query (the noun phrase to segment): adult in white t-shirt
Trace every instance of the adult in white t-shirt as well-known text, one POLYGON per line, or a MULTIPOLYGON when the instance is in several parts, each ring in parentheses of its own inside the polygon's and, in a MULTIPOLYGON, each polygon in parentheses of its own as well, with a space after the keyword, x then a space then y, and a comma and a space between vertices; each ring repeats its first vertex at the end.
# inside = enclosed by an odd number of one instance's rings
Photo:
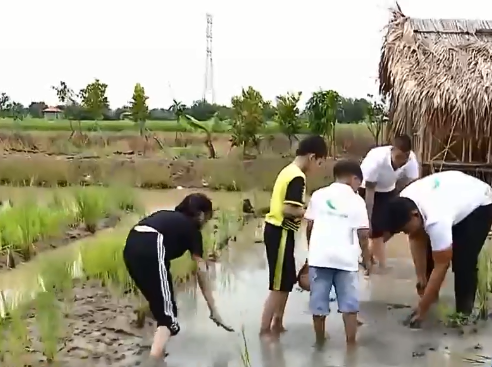
POLYGON ((388 206, 388 231, 392 233, 403 232, 409 234, 417 277, 417 289, 421 298, 418 306, 411 318, 412 324, 424 317, 432 302, 437 298, 448 268, 451 264, 455 279, 454 287, 456 311, 467 316, 472 313, 477 288, 478 274, 477 265, 479 254, 485 242, 492 225, 492 190, 489 185, 478 179, 458 171, 445 171, 425 177, 411 184, 401 192, 399 197, 394 199, 388 206), (431 252, 431 256, 426 255, 428 247, 431 252))
POLYGON ((313 324, 317 342, 322 343, 325 338, 325 320, 330 311, 330 290, 334 286, 338 303, 338 310, 343 314, 347 343, 351 344, 355 342, 358 323, 357 316, 359 310, 358 291, 358 275, 359 257, 362 252, 367 268, 370 269, 371 263, 368 247, 369 221, 364 201, 356 192, 362 181, 362 173, 359 163, 354 161, 345 160, 336 162, 333 171, 336 182, 328 186, 315 191, 312 196, 304 218, 308 220, 307 232, 309 252, 308 256, 310 287, 310 310, 313 316, 313 324))
POLYGON ((370 238, 370 248, 381 269, 386 268, 386 260, 383 236, 384 223, 386 218, 386 208, 389 201, 397 195, 398 188, 404 187, 413 181, 419 178, 419 165, 415 154, 411 149, 411 138, 407 135, 402 135, 395 138, 392 145, 376 147, 369 151, 361 164, 364 180, 359 191, 360 195, 365 199, 371 225, 370 238))

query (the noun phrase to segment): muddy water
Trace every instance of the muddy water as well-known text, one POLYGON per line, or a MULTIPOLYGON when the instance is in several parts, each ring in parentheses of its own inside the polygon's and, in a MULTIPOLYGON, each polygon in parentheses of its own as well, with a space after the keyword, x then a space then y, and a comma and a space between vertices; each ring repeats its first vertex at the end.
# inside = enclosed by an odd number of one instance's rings
MULTIPOLYGON (((202 367, 228 367, 243 366, 240 355, 243 348, 242 336, 238 331, 244 328, 251 365, 255 367, 340 366, 358 367, 381 366, 469 366, 472 361, 484 362, 483 365, 491 365, 492 346, 491 329, 484 326, 474 334, 461 336, 455 331, 443 328, 436 323, 437 311, 433 310, 423 330, 414 331, 403 327, 400 322, 411 310, 404 305, 413 306, 416 300, 414 288, 414 273, 405 237, 396 238, 387 245, 392 269, 388 275, 374 275, 368 280, 361 278, 361 313, 366 324, 360 328, 359 346, 355 351, 346 352, 341 316, 335 313, 328 318, 327 329, 331 339, 322 351, 314 350, 310 315, 308 311, 308 293, 292 292, 286 312, 285 323, 288 330, 277 345, 262 345, 257 336, 263 302, 267 294, 267 282, 268 276, 263 245, 255 242, 256 224, 251 224, 223 256, 212 272, 215 297, 223 318, 236 327, 237 333, 228 333, 216 327, 208 318, 208 312, 202 297, 191 290, 178 294, 179 317, 183 331, 170 342, 167 366, 172 367, 191 366, 202 367)), ((161 192, 141 192, 143 199, 151 210, 173 206, 187 194, 187 189, 161 192)), ((150 327, 131 337, 121 336, 121 347, 113 353, 126 353, 122 348, 131 351, 135 345, 147 345, 153 332, 150 327)), ((241 198, 239 194, 223 193, 209 193, 219 205, 235 205, 241 198)), ((132 351, 121 361, 113 360, 112 365, 118 367, 134 366, 141 361, 146 352, 135 355, 132 351)), ((441 294, 441 301, 452 303, 452 274, 449 274, 445 287, 441 294)), ((305 255, 305 245, 301 235, 298 241, 298 261, 303 262, 305 255)), ((91 317, 85 312, 77 321, 80 325, 79 330, 90 327, 92 321, 83 322, 91 317)), ((132 319, 122 307, 118 317, 132 319)), ((258 201, 266 201, 267 195, 259 194, 258 201)), ((47 195, 46 191, 37 189, 38 195, 47 195)), ((23 191, 18 190, 10 195, 19 195, 23 191)), ((106 365, 91 362, 90 365, 106 365)))

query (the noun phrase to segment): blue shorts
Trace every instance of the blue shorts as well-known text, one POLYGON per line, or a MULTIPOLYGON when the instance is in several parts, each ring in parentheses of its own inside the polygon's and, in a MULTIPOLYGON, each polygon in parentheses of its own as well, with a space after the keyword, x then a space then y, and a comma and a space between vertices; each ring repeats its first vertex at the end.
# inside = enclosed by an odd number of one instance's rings
POLYGON ((342 313, 357 313, 359 310, 358 271, 348 271, 331 268, 309 267, 310 291, 310 299, 309 306, 312 314, 318 316, 327 316, 330 312, 330 291, 334 286, 338 303, 338 311, 342 313))

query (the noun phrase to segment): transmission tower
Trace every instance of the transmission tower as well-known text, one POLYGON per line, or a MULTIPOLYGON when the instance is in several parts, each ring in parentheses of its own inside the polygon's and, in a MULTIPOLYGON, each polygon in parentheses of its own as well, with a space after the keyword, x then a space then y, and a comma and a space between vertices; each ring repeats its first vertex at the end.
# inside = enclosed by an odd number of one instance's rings
POLYGON ((212 52, 212 34, 213 18, 211 14, 206 14, 207 27, 206 28, 206 61, 204 81, 203 100, 204 100, 210 103, 215 103, 214 77, 213 61, 212 52))

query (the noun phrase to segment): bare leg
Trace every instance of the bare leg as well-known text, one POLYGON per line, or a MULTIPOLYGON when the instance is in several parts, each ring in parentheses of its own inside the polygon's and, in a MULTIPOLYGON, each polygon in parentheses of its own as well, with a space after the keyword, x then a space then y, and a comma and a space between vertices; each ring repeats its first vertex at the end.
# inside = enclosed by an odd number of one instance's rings
POLYGON ((160 360, 164 359, 166 345, 169 340, 171 336, 170 330, 165 326, 159 326, 155 332, 153 342, 151 348, 150 355, 151 359, 160 360))
POLYGON ((374 238, 370 240, 370 249, 375 259, 378 263, 381 269, 385 269, 386 267, 386 257, 384 243, 384 239, 382 238, 374 238))
POLYGON ((313 315, 313 325, 315 334, 316 342, 317 345, 323 345, 326 340, 326 316, 317 316, 313 315))
POLYGON ((261 321, 260 332, 260 336, 267 334, 271 334, 272 330, 271 328, 275 318, 283 317, 282 305, 286 303, 288 295, 288 293, 279 291, 271 291, 265 303, 261 321))
POLYGON ((282 333, 286 331, 285 327, 283 325, 283 319, 287 302, 289 294, 288 292, 280 292, 278 293, 283 293, 281 298, 279 294, 279 299, 282 298, 279 302, 279 307, 277 311, 274 315, 271 326, 271 330, 276 333, 282 333))
POLYGON ((343 313, 343 319, 345 328, 346 338, 347 345, 354 345, 356 344, 356 340, 357 330, 358 326, 357 313, 343 313))

